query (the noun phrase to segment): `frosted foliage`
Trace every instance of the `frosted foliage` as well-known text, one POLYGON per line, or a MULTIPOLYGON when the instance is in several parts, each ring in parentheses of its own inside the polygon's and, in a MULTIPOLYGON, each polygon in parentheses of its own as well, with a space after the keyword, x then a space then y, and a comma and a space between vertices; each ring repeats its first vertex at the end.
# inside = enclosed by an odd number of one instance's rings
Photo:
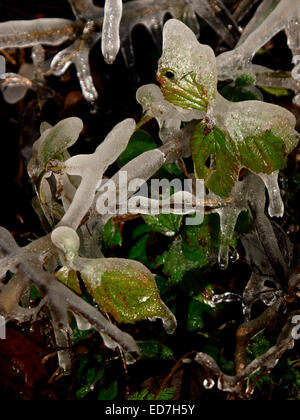
POLYGON ((120 40, 119 29, 122 16, 123 6, 122 0, 105 0, 104 16, 102 32, 102 52, 105 60, 108 64, 112 64, 114 62, 118 52, 120 48, 120 40))
POLYGON ((90 155, 79 155, 71 158, 65 162, 65 173, 81 177, 81 183, 77 190, 74 198, 67 212, 59 224, 62 226, 68 226, 77 229, 93 203, 98 183, 102 178, 105 171, 118 157, 126 148, 129 141, 135 129, 135 121, 131 119, 127 119, 115 127, 106 138, 102 144, 97 148, 94 154, 90 155))
POLYGON ((174 72, 174 77, 175 83, 179 82, 187 76, 196 73, 195 83, 203 88, 206 92, 206 97, 209 103, 214 100, 216 92, 217 78, 216 59, 213 51, 209 46, 200 44, 195 35, 188 27, 178 20, 173 19, 165 23, 163 35, 163 54, 159 61, 157 77, 160 82, 161 78, 165 77, 168 71, 174 72))
MULTIPOLYGON (((131 272, 135 272, 138 275, 142 276, 142 281, 145 282, 145 278, 152 286, 146 291, 141 303, 153 298, 153 286, 156 290, 156 284, 153 274, 142 264, 136 261, 117 258, 100 258, 96 259, 88 258, 83 258, 78 255, 79 245, 79 238, 76 232, 70 228, 64 227, 59 227, 52 232, 51 237, 53 244, 63 252, 66 260, 62 259, 62 263, 67 265, 70 268, 79 272, 86 283, 90 291, 93 290, 97 291, 101 286, 102 278, 105 273, 122 273, 123 277, 128 275, 130 279, 131 272)), ((163 308, 164 317, 162 319, 167 327, 173 332, 176 327, 176 321, 174 316, 164 304, 160 301, 159 305, 163 308)))
POLYGON ((294 115, 286 109, 276 105, 258 101, 247 101, 236 103, 230 102, 218 95, 218 100, 214 111, 218 122, 220 122, 221 126, 226 128, 232 139, 237 143, 250 136, 256 135, 265 131, 271 130, 274 135, 280 138, 284 139, 288 154, 296 147, 298 140, 298 135, 294 128, 296 124, 296 119, 294 115))
POLYGON ((75 144, 83 127, 83 122, 78 118, 72 117, 61 121, 53 127, 44 123, 41 128, 41 137, 34 143, 33 148, 32 158, 28 165, 27 169, 30 176, 34 181, 39 177, 42 171, 46 169, 47 164, 53 159, 54 159, 57 153, 60 153, 75 144))
MULTIPOLYGON (((125 350, 135 355, 139 354, 139 349, 131 336, 122 332, 112 324, 94 307, 90 305, 57 280, 52 274, 45 271, 43 267, 42 261, 55 255, 55 250, 48 236, 38 240, 24 248, 19 248, 15 241, 7 230, 0 228, 0 268, 1 278, 5 277, 7 271, 13 269, 14 275, 7 285, 2 286, 0 297, 0 313, 4 315, 7 320, 17 320, 23 322, 35 319, 43 306, 47 306, 51 316, 58 348, 70 349, 70 330, 68 313, 74 313, 80 321, 78 326, 85 329, 89 326, 110 338, 125 350), (19 306, 20 299, 27 290, 29 281, 36 285, 44 298, 37 308, 31 309, 19 306)), ((77 233, 60 229, 56 235, 55 240, 58 245, 62 243, 61 247, 68 250, 71 248, 74 253, 71 257, 75 256, 78 243, 77 233)), ((60 350, 58 354, 60 366, 67 374, 71 369, 71 355, 69 350, 60 350)))
POLYGON ((285 29, 288 39, 288 44, 294 56, 298 55, 300 50, 300 34, 299 30, 300 18, 300 5, 298 1, 282 0, 280 2, 265 0, 259 8, 257 12, 245 30, 245 34, 237 47, 233 50, 218 56, 217 61, 218 65, 219 79, 235 78, 245 72, 245 68, 249 72, 254 72, 251 68, 251 61, 257 51, 261 48, 279 32, 285 29))
POLYGON ((138 102, 142 105, 144 113, 149 116, 156 119, 160 128, 160 137, 163 142, 170 140, 172 140, 181 127, 181 123, 190 121, 194 119, 199 119, 203 118, 204 114, 203 112, 195 110, 191 111, 180 108, 173 105, 170 102, 166 101, 159 87, 156 85, 150 84, 152 85, 145 85, 138 89, 136 97, 138 102))

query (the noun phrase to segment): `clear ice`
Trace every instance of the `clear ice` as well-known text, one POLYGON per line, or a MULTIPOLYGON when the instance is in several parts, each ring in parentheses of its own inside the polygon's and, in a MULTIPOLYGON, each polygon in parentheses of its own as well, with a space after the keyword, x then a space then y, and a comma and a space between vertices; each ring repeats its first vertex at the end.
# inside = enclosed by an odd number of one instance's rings
POLYGON ((119 29, 122 16, 123 8, 123 4, 122 0, 106 0, 104 10, 104 17, 102 31, 102 50, 103 56, 105 60, 108 64, 112 64, 115 60, 120 48, 120 36, 119 29))

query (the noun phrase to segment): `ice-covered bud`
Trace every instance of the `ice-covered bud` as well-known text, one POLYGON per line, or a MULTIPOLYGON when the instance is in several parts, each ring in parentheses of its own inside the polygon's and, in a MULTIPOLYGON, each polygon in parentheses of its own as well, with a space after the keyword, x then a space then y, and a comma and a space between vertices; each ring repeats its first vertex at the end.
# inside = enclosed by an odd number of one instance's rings
POLYGON ((66 257, 70 259, 74 258, 78 253, 80 245, 80 241, 79 237, 76 232, 72 229, 68 227, 58 227, 52 232, 51 237, 52 243, 58 248, 65 253, 66 257))

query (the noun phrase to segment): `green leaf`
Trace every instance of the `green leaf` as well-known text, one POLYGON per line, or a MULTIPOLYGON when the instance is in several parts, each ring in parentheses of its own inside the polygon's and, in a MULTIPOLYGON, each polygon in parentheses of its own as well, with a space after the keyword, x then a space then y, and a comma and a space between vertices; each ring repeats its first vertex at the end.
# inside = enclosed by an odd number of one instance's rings
POLYGON ((119 323, 127 323, 132 324, 150 318, 158 318, 173 321, 173 316, 161 300, 159 294, 154 278, 142 271, 128 265, 127 267, 114 271, 102 274, 100 282, 95 282, 94 273, 91 274, 88 269, 82 272, 81 275, 89 291, 99 305, 102 311, 109 314, 119 323))
POLYGON ((221 130, 216 127, 211 130, 206 128, 206 123, 200 123, 196 128, 191 139, 191 146, 192 156, 195 167, 195 171, 197 178, 206 180, 206 186, 217 195, 223 198, 227 198, 229 195, 236 181, 237 181, 240 169, 240 165, 238 160, 234 153, 234 145, 230 138, 227 139, 221 130), (216 170, 212 172, 206 165, 207 160, 212 156, 214 156, 216 160, 216 170))
MULTIPOLYGON (((139 392, 137 392, 128 398, 127 400, 135 401, 150 400, 154 400, 155 396, 154 394, 150 392, 146 389, 139 392)), ((177 388, 171 387, 173 388, 168 388, 160 392, 157 397, 156 400, 160 401, 164 401, 171 400, 175 397, 176 389, 177 388)))
POLYGON ((112 218, 105 224, 102 234, 102 241, 104 245, 107 249, 111 248, 115 246, 121 246, 122 244, 122 236, 119 229, 112 218))
POLYGON ((209 261, 208 256, 217 255, 218 253, 220 243, 219 218, 217 214, 213 214, 211 215, 206 215, 202 224, 197 226, 188 226, 184 229, 183 236, 184 241, 182 247, 185 257, 193 261, 197 261, 200 267, 205 266, 209 261))
POLYGON ((147 224, 143 224, 139 226, 133 231, 132 238, 132 239, 136 239, 145 234, 147 234, 151 232, 151 230, 150 226, 146 225, 147 224))
POLYGON ((149 262, 147 254, 147 246, 150 235, 149 234, 145 234, 145 235, 141 237, 131 249, 128 255, 128 258, 134 260, 138 261, 145 265, 149 265, 149 262))
POLYGON ((192 300, 189 307, 188 311, 187 326, 187 331, 191 332, 200 330, 204 327, 205 323, 205 316, 209 315, 213 315, 215 312, 211 307, 203 302, 200 302, 196 300, 192 300))
POLYGON ((172 350, 158 341, 154 340, 150 340, 146 341, 138 342, 138 345, 141 352, 141 355, 142 359, 146 359, 146 360, 150 359, 155 360, 174 360, 174 354, 172 350))
POLYGON ((102 401, 111 401, 115 399, 118 393, 118 384, 117 380, 115 380, 107 387, 102 387, 99 393, 98 392, 97 400, 102 401))
POLYGON ((88 367, 91 362, 90 355, 78 357, 79 365, 76 374, 77 378, 81 383, 84 382, 84 385, 75 393, 76 399, 82 399, 88 395, 89 393, 94 391, 95 385, 101 381, 103 381, 104 377, 105 369, 103 363, 102 358, 97 357, 93 357, 94 365, 96 360, 96 366, 88 367))
POLYGON ((76 271, 73 270, 65 266, 66 267, 63 267, 55 273, 55 277, 64 284, 80 296, 82 293, 80 286, 80 284, 76 271))
POLYGON ((254 222, 250 215, 248 211, 244 211, 242 212, 241 212, 238 218, 235 230, 239 235, 243 235, 249 233, 254 230, 254 222))
POLYGON ((174 71, 170 68, 165 68, 159 72, 157 79, 160 85, 163 94, 166 100, 176 106, 190 110, 207 111, 209 101, 208 92, 203 84, 200 83, 196 73, 191 73, 181 78, 177 78, 174 71))
POLYGON ((239 77, 236 81, 224 87, 221 92, 222 96, 228 100, 234 102, 246 101, 251 100, 258 100, 263 101, 263 96, 259 90, 254 85, 255 81, 252 77, 247 75, 244 75, 239 77))
POLYGON ((282 97, 291 96, 293 92, 287 89, 281 88, 276 88, 264 86, 260 88, 262 89, 262 90, 274 96, 278 97, 282 97))
POLYGON ((205 216, 203 224, 198 226, 189 226, 185 227, 182 236, 173 241, 168 251, 164 253, 162 257, 158 259, 158 263, 163 264, 163 272, 171 277, 172 283, 177 283, 181 281, 186 272, 201 268, 211 263, 215 262, 219 247, 220 242, 219 221, 218 215, 214 214, 205 216))
POLYGON ((157 145, 150 134, 143 130, 139 130, 135 132, 130 140, 128 145, 125 151, 118 157, 117 163, 120 168, 122 167, 135 158, 145 152, 157 148, 157 145))
POLYGON ((192 261, 186 258, 184 255, 182 247, 182 238, 177 238, 171 245, 169 250, 163 254, 160 262, 163 264, 163 271, 166 275, 170 276, 173 283, 179 283, 182 279, 185 273, 194 269, 197 269, 199 266, 197 261, 192 261))
POLYGON ((34 300, 42 298, 41 297, 41 295, 39 291, 36 286, 32 285, 30 291, 30 300, 34 300))
POLYGON ((212 128, 207 127, 206 123, 202 122, 196 127, 191 140, 192 157, 194 162, 196 175, 198 179, 205 179, 207 188, 208 188, 217 195, 225 199, 229 197, 233 187, 238 180, 240 169, 246 168, 257 174, 262 173, 270 174, 275 171, 280 169, 285 166, 287 157, 285 145, 282 139, 276 136, 269 130, 260 133, 256 135, 246 137, 241 141, 236 144, 231 138, 228 133, 223 132, 217 127, 212 128), (215 157, 216 166, 214 170, 207 167, 207 160, 211 157, 215 157))
POLYGON ((147 225, 151 227, 153 231, 161 233, 167 236, 174 236, 179 230, 181 226, 183 218, 182 216, 173 214, 161 214, 156 216, 147 215, 143 216, 144 219, 147 225))

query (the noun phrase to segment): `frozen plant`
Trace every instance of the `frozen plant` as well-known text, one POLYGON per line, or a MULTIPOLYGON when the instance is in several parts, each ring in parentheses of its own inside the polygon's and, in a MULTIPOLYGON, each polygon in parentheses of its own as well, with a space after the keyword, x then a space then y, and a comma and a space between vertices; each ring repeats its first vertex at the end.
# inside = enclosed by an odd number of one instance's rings
MULTIPOLYGON (((224 270, 228 267, 230 246, 238 217, 242 211, 250 211, 256 232, 243 239, 247 260, 255 268, 242 297, 227 293, 215 296, 214 302, 227 302, 234 298, 242 304, 246 322, 238 328, 235 361, 236 374, 232 376, 224 374, 213 358, 200 352, 194 360, 205 368, 206 376, 203 386, 212 390, 217 379, 219 389, 241 397, 251 395, 253 386, 245 389, 246 379, 259 370, 266 371, 273 369, 284 352, 294 346, 294 339, 291 334, 293 317, 299 313, 292 310, 299 291, 299 273, 291 271, 291 257, 282 255, 271 221, 265 212, 267 190, 269 203, 268 212, 270 217, 283 217, 284 207, 278 184, 279 171, 285 167, 289 153, 296 147, 300 137, 295 129, 296 120, 293 114, 278 106, 257 101, 231 102, 223 98, 217 90, 218 74, 215 54, 210 47, 199 43, 194 32, 178 19, 171 19, 164 26, 162 56, 158 64, 157 79, 160 85, 144 85, 137 91, 137 99, 143 108, 144 117, 139 125, 154 118, 158 121, 161 146, 143 153, 131 160, 112 176, 116 189, 112 192, 103 190, 102 183, 106 170, 127 147, 138 126, 133 119, 127 119, 117 124, 92 155, 70 156, 68 149, 78 140, 83 127, 82 121, 76 117, 66 119, 53 126, 46 123, 41 124, 41 135, 34 145, 28 171, 37 195, 34 205, 46 227, 48 234, 23 248, 19 247, 7 230, 0 228, 0 314, 8 320, 26 321, 35 319, 46 306, 51 318, 56 338, 60 366, 66 373, 71 369, 69 312, 74 315, 80 330, 93 328, 100 333, 107 347, 123 349, 128 362, 140 352, 133 338, 108 321, 108 315, 118 324, 161 319, 167 332, 172 333, 176 327, 175 317, 161 300, 153 273, 141 263, 131 260, 104 257, 100 246, 105 224, 119 212, 104 214, 99 204, 104 199, 111 203, 116 192, 121 204, 127 204, 133 196, 140 201, 140 214, 147 214, 148 199, 139 194, 139 184, 123 196, 125 188, 119 181, 120 171, 127 172, 127 184, 139 177, 148 182, 165 164, 176 163, 194 183, 203 178, 207 191, 203 205, 207 213, 218 213, 220 220, 219 266, 224 270), (276 344, 263 355, 248 364, 246 349, 250 339, 281 317, 283 327, 276 344), (39 290, 42 299, 37 308, 31 308, 26 297, 33 283, 39 290), (258 300, 268 307, 257 319, 251 319, 251 309, 258 300), (98 307, 88 304, 80 297, 82 282, 98 307), (188 174, 183 159, 193 157, 194 173, 188 174), (274 286, 270 287, 265 283, 271 279, 274 286), (257 273, 264 275, 258 281, 255 277, 257 273)), ((89 48, 101 34, 95 31, 95 7, 92 2, 72 1, 72 7, 78 19, 72 26, 74 43, 55 57, 53 67, 62 74, 73 61, 82 72, 82 85, 88 90, 92 85, 86 62, 89 48), (79 26, 83 31, 78 39, 75 32, 79 26), (85 63, 81 57, 85 48, 85 63)), ((107 37, 114 42, 103 47, 105 56, 111 62, 118 49, 118 25, 121 9, 117 8, 112 28, 108 26, 107 37)), ((186 196, 174 194, 172 204, 176 207, 186 196)), ((189 195, 198 211, 198 198, 194 190, 189 195)), ((36 62, 43 62, 41 50, 34 50, 36 62)), ((57 33, 65 28, 61 21, 56 21, 57 33)), ((59 41, 59 36, 48 41, 54 43, 59 41)), ((141 2, 129 2, 137 8, 141 2)), ((173 243, 181 245, 177 237, 173 243)), ((42 83, 43 74, 37 73, 42 83)))

